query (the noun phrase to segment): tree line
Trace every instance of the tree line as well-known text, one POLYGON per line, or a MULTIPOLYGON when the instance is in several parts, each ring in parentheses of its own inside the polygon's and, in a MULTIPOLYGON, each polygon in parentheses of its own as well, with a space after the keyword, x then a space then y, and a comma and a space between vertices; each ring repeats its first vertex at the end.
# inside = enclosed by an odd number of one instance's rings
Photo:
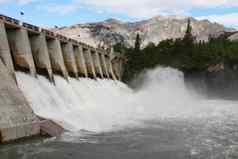
POLYGON ((123 81, 127 82, 136 77, 141 71, 148 69, 153 68, 159 65, 173 67, 185 72, 205 71, 210 65, 223 63, 228 65, 232 67, 238 63, 238 41, 231 41, 225 36, 221 35, 217 37, 209 37, 208 41, 196 41, 196 37, 192 36, 192 28, 189 19, 188 21, 187 28, 185 34, 183 38, 171 39, 163 40, 157 45, 151 42, 145 47, 141 49, 141 39, 139 34, 137 34, 134 47, 128 48, 123 45, 123 43, 119 43, 114 46, 114 49, 119 52, 123 53, 127 60, 124 70, 123 81))

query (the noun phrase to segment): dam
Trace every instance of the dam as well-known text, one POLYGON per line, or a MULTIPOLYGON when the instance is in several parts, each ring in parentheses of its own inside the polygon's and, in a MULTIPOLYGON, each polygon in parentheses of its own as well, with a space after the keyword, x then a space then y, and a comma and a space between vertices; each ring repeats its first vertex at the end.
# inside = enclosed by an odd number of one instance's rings
POLYGON ((121 80, 124 58, 117 53, 114 53, 113 49, 109 49, 95 48, 76 40, 54 32, 48 29, 41 28, 4 15, 0 15, 0 79, 1 83, 0 88, 0 143, 6 142, 26 137, 37 135, 42 131, 46 132, 50 130, 50 135, 57 134, 64 130, 56 124, 50 121, 38 118, 31 108, 30 103, 26 100, 24 95, 19 88, 15 72, 24 72, 30 74, 33 78, 38 78, 38 76, 45 76, 50 82, 55 83, 55 75, 63 77, 67 81, 71 78, 77 79, 81 78, 121 80))
MULTIPOLYGON (((52 33, 48 30, 40 29, 41 35, 31 33, 20 24, 23 32, 15 33, 16 28, 8 25, 5 18, 1 32, 0 89, 0 138, 1 143, 45 133, 57 137, 49 138, 36 138, 11 144, 0 144, 0 158, 7 159, 56 159, 88 158, 121 159, 141 158, 162 159, 205 159, 209 158, 218 159, 224 158, 229 159, 238 159, 238 100, 225 100, 221 98, 210 98, 193 87, 182 72, 173 68, 160 66, 156 68, 148 70, 135 81, 136 86, 133 90, 120 81, 120 74, 123 70, 120 56, 115 56, 112 50, 102 50, 94 48, 90 51, 86 48, 73 44, 72 40, 67 42, 66 37, 52 33), (19 41, 31 47, 23 48, 19 41), (16 51, 18 56, 18 64, 16 64, 16 51), (50 33, 54 39, 45 35, 50 33)), ((197 86, 202 87, 200 82, 197 86)))

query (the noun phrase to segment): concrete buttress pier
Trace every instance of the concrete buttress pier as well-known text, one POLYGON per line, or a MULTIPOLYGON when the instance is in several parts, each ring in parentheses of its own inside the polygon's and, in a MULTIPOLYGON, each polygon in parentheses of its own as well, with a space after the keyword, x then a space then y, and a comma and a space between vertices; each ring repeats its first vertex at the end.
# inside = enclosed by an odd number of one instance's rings
POLYGON ((106 50, 103 48, 95 48, 74 39, 69 38, 61 34, 55 32, 49 29, 46 29, 26 23, 4 15, 0 15, 0 38, 1 42, 0 47, 0 57, 14 77, 14 71, 18 70, 26 72, 30 72, 34 77, 38 73, 47 76, 53 82, 53 74, 57 74, 61 75, 66 79, 68 79, 68 75, 75 77, 81 76, 95 78, 99 77, 102 78, 120 79, 122 68, 119 72, 116 67, 121 67, 117 62, 112 60, 117 56, 112 48, 110 50, 106 50))
POLYGON ((111 79, 116 80, 116 78, 113 71, 112 66, 111 60, 109 56, 107 55, 105 59, 106 61, 107 67, 109 74, 110 78, 113 78, 111 79))
POLYGON ((46 41, 46 38, 44 34, 42 33, 38 34, 32 35, 30 37, 32 52, 36 67, 37 73, 45 75, 47 75, 50 80, 53 81, 53 73, 51 65, 50 57, 49 56, 48 49, 46 41))
POLYGON ((7 33, 10 45, 11 51, 13 55, 15 65, 15 69, 20 70, 22 70, 26 72, 30 72, 33 76, 36 76, 36 70, 32 54, 31 47, 29 39, 27 30, 26 30, 22 28, 15 28, 13 29, 7 29, 7 33))
POLYGON ((11 74, 15 74, 13 73, 15 72, 13 63, 10 51, 10 48, 8 42, 7 34, 5 29, 5 25, 0 19, 0 56, 2 60, 2 62, 6 65, 9 70, 11 74))
POLYGON ((110 59, 109 62, 109 70, 111 71, 109 71, 111 75, 113 80, 117 80, 117 78, 113 70, 112 63, 110 59))
POLYGON ((97 77, 99 77, 103 78, 103 74, 99 59, 99 55, 97 51, 96 50, 92 50, 92 57, 94 62, 95 70, 97 77))
POLYGON ((106 71, 104 67, 104 65, 102 57, 102 53, 100 52, 98 52, 98 58, 99 64, 101 67, 102 74, 103 78, 107 78, 106 71))
POLYGON ((112 61, 112 65, 113 71, 115 74, 116 78, 120 80, 121 76, 121 60, 117 58, 116 58, 112 61))
POLYGON ((107 66, 106 57, 105 56, 107 55, 101 54, 102 67, 103 67, 104 72, 104 76, 107 76, 105 77, 110 78, 109 71, 107 66))
POLYGON ((76 58, 75 54, 74 53, 73 46, 71 42, 65 42, 67 43, 62 42, 61 44, 63 56, 66 68, 67 68, 68 72, 71 77, 75 77, 78 78, 78 71, 75 58, 76 58))
POLYGON ((76 57, 76 62, 78 69, 79 74, 83 76, 88 77, 88 73, 85 62, 85 58, 83 53, 83 49, 82 46, 78 45, 80 46, 76 46, 75 45, 74 50, 76 57))
POLYGON ((0 79, 1 83, 0 88, 0 144, 4 142, 13 140, 25 137, 36 135, 40 133, 40 126, 36 123, 39 121, 36 116, 33 112, 21 91, 19 89, 14 79, 10 76, 8 72, 9 72, 8 68, 3 64, 2 60, 0 60, 0 79))
POLYGON ((48 51, 50 56, 52 67, 53 73, 62 75, 65 79, 68 79, 68 73, 65 66, 61 48, 60 41, 57 39, 48 39, 47 41, 48 51))
POLYGON ((88 73, 89 76, 93 78, 96 78, 96 75, 93 61, 91 53, 91 51, 88 47, 87 50, 85 47, 83 50, 85 56, 83 57, 85 57, 85 61, 88 73))

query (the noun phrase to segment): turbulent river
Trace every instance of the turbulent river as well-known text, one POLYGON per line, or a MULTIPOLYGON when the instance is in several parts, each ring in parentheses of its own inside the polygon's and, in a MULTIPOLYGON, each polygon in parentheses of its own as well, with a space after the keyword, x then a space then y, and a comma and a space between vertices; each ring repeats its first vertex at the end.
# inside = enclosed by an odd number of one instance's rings
POLYGON ((133 90, 128 87, 123 83, 110 80, 74 79, 65 80, 61 77, 55 76, 55 85, 51 83, 45 78, 40 76, 36 79, 24 73, 17 72, 17 80, 20 88, 31 105, 33 110, 38 116, 50 119, 59 124, 68 131, 60 137, 33 140, 26 142, 13 144, 0 147, 0 159, 238 159, 238 101, 232 101, 217 99, 208 99, 205 95, 196 93, 192 88, 188 88, 184 80, 183 73, 171 68, 158 68, 147 72, 143 76, 138 88, 133 90))

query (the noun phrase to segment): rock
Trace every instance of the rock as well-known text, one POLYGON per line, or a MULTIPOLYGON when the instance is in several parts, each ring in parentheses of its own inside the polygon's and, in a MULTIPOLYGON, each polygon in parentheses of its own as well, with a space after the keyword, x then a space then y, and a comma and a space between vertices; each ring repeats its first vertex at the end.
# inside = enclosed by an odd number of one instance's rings
POLYGON ((235 34, 229 37, 230 40, 234 41, 238 41, 238 33, 235 34))
POLYGON ((214 72, 224 71, 224 64, 221 63, 221 64, 212 65, 208 67, 207 71, 211 73, 214 72))
POLYGON ((216 23, 212 23, 207 20, 197 20, 191 17, 167 16, 156 16, 156 17, 146 20, 135 22, 124 22, 114 19, 110 19, 100 22, 94 23, 78 24, 68 27, 54 29, 55 31, 60 33, 71 37, 94 46, 97 46, 101 42, 108 44, 114 44, 122 41, 129 46, 133 46, 136 35, 139 32, 143 41, 143 46, 147 45, 148 43, 153 42, 156 44, 163 40, 172 38, 173 39, 183 37, 187 26, 187 19, 190 18, 193 29, 193 33, 197 38, 197 40, 208 40, 209 35, 214 35, 220 32, 229 31, 234 31, 234 29, 228 29, 221 25, 216 23))

